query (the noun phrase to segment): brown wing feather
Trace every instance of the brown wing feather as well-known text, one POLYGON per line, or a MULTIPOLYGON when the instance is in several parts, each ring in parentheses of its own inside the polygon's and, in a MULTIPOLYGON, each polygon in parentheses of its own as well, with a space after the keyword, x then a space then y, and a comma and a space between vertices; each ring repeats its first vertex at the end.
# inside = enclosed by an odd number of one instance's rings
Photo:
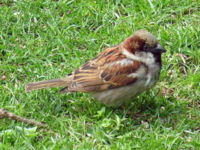
POLYGON ((88 62, 81 67, 73 73, 73 79, 67 88, 67 91, 72 91, 91 92, 100 91, 108 89, 115 88, 133 83, 137 80, 137 78, 129 77, 127 76, 132 73, 133 73, 140 67, 141 63, 136 61, 128 60, 131 61, 127 64, 123 64, 113 63, 117 61, 119 61, 118 62, 122 60, 127 58, 123 55, 118 47, 113 47, 115 48, 110 48, 106 50, 99 55, 94 59, 88 62))
POLYGON ((90 62, 90 63, 98 66, 102 66, 104 65, 115 61, 118 60, 118 61, 123 59, 126 58, 121 52, 120 48, 118 47, 120 46, 116 46, 116 47, 109 48, 104 51, 101 53, 95 58, 91 61, 90 62))

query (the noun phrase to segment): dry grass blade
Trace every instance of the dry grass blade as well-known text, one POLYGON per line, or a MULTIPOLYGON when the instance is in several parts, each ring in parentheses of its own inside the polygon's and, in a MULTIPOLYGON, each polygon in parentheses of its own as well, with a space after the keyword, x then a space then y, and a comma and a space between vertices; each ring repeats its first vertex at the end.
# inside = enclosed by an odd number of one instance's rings
POLYGON ((11 120, 19 121, 24 123, 38 126, 43 127, 47 127, 47 125, 43 123, 35 121, 30 119, 24 118, 20 116, 14 114, 3 109, 0 109, 0 119, 7 118, 11 120))

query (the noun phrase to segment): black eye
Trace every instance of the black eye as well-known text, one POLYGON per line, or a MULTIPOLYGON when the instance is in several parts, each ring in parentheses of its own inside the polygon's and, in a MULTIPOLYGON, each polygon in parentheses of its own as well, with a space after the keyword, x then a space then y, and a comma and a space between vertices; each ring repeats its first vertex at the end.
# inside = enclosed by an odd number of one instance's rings
POLYGON ((147 51, 149 48, 146 43, 143 48, 143 51, 147 51))
POLYGON ((147 44, 145 44, 143 48, 143 51, 147 51, 147 52, 152 50, 150 49, 154 49, 147 44))

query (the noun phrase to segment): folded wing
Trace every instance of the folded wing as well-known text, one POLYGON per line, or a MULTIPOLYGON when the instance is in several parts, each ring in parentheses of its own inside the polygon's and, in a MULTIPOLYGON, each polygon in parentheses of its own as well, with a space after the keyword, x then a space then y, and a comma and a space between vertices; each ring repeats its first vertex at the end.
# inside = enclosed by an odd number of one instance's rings
POLYGON ((71 92, 75 91, 88 92, 94 92, 101 91, 109 89, 116 88, 134 83, 138 79, 137 75, 137 71, 140 67, 142 64, 138 61, 134 61, 125 57, 121 52, 119 48, 120 47, 114 47, 106 50, 92 60, 88 62, 82 66, 72 74, 72 79, 70 84, 68 84, 68 87, 63 89, 62 92, 71 92))

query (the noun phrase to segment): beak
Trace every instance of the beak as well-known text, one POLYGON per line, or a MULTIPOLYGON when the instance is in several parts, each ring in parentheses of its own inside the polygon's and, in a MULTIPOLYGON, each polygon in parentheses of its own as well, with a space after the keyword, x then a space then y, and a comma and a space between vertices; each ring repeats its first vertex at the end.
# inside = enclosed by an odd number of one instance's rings
POLYGON ((164 49, 160 44, 157 44, 157 46, 155 50, 158 51, 162 52, 160 53, 165 53, 166 51, 165 47, 164 49))

